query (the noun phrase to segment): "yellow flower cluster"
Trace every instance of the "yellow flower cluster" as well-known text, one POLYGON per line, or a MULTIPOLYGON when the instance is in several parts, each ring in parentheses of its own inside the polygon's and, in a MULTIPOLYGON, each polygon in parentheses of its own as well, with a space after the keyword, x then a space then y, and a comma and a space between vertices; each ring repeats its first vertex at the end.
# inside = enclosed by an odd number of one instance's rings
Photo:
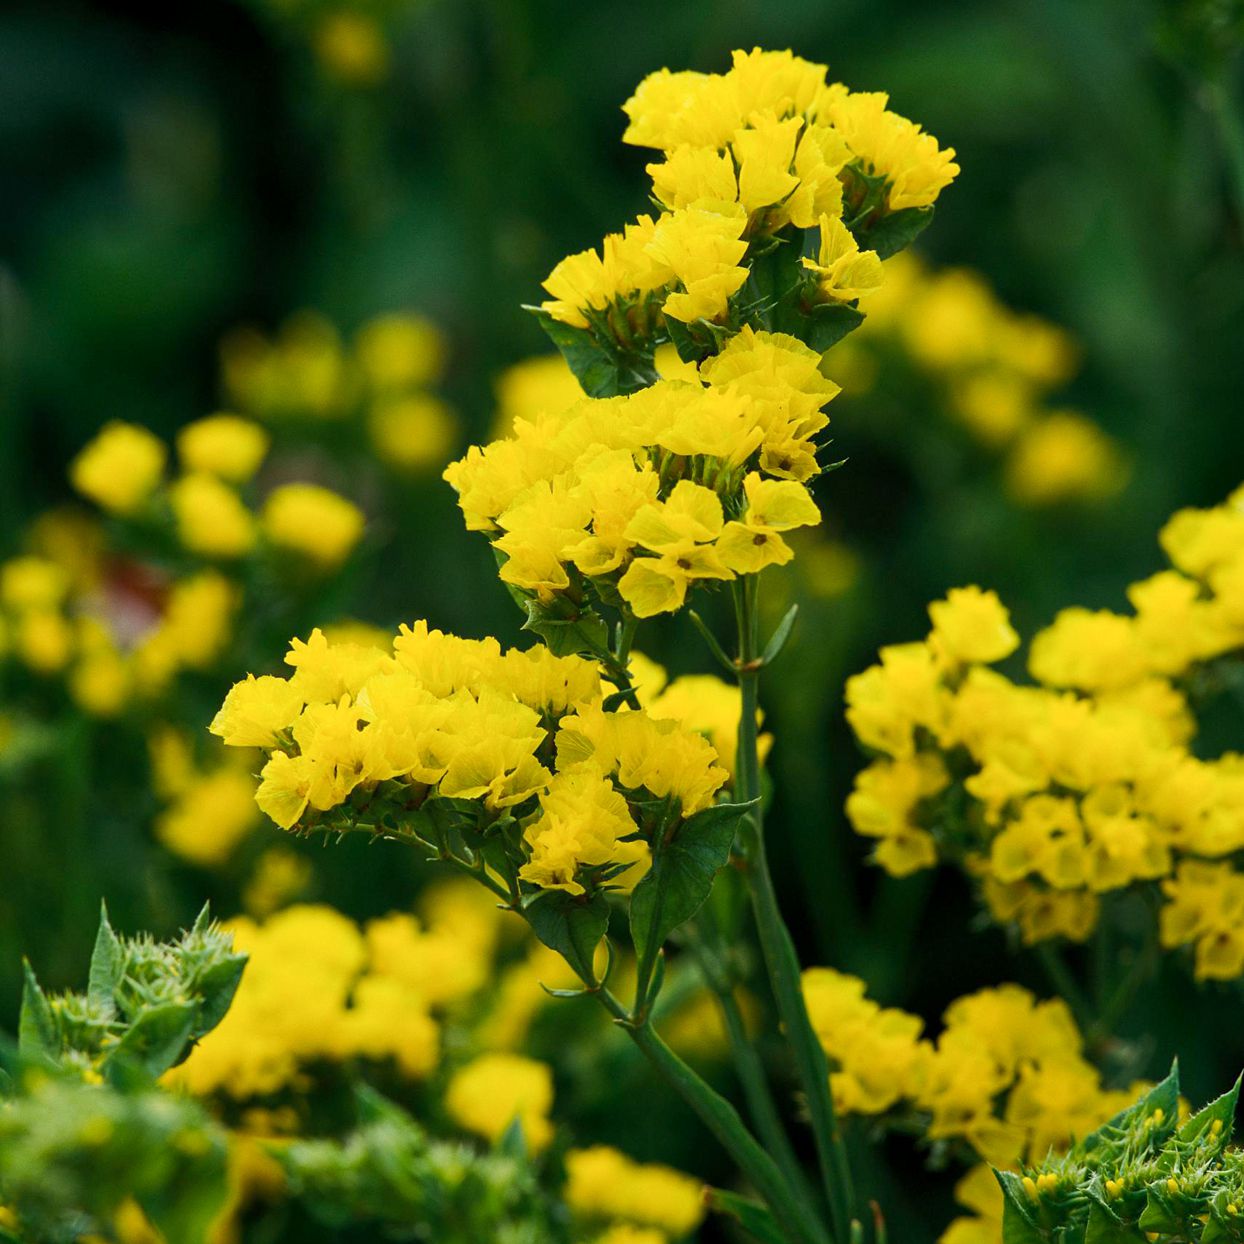
POLYGON ((229 562, 249 555, 262 544, 278 554, 292 554, 321 569, 334 569, 349 555, 363 533, 363 514, 350 502, 326 488, 300 481, 281 485, 269 492, 258 516, 248 506, 239 490, 253 478, 267 453, 269 437, 255 422, 225 412, 190 423, 179 433, 177 443, 182 473, 166 485, 162 474, 167 453, 162 443, 144 428, 115 422, 108 425, 77 457, 69 470, 76 489, 107 511, 123 517, 155 524, 170 520, 178 542, 188 553, 208 560, 229 562))
MULTIPOLYGON (((803 988, 813 1026, 832 1066, 831 1080, 838 1109, 844 1114, 914 1116, 929 1141, 966 1145, 979 1160, 1006 1169, 1043 1160, 1050 1150, 1062 1151, 1134 1100, 1134 1090, 1105 1090, 1098 1070, 1084 1058, 1081 1036, 1066 1004, 1060 999, 1041 1001, 1016 984, 987 988, 954 1001, 945 1012, 941 1034, 934 1040, 923 1037, 921 1018, 897 1009, 883 1007, 866 997, 864 981, 823 967, 804 971, 803 988)), ((974 1172, 965 1183, 966 1203, 986 1214, 1001 1212, 978 1187, 981 1178, 974 1172)), ((942 1240, 968 1244, 970 1220, 961 1220, 942 1240)))
POLYGON ((424 1078, 440 1065, 440 1028, 450 1010, 480 990, 490 970, 499 913, 482 909, 489 903, 463 901, 455 887, 450 901, 428 910, 426 924, 406 914, 393 914, 360 927, 330 907, 291 906, 260 923, 241 917, 226 924, 238 949, 250 956, 239 990, 225 1020, 196 1046, 188 1059, 166 1076, 169 1082, 197 1095, 223 1095, 239 1102, 289 1091, 299 1094, 312 1084, 316 1063, 352 1060, 390 1060, 404 1077, 424 1078))
POLYGON ((933 865, 939 854, 958 860, 982 880, 983 895, 997 920, 1017 923, 1029 943, 1058 935, 1081 940, 1094 928, 1099 894, 1136 883, 1161 881, 1169 904, 1161 919, 1164 945, 1196 945, 1198 976, 1235 977, 1244 969, 1240 877, 1226 861, 1244 846, 1244 761, 1234 754, 1204 761, 1189 750, 1195 726, 1182 689, 1197 671, 1244 648, 1244 495, 1242 490, 1218 508, 1181 510, 1164 528, 1160 539, 1174 566, 1130 587, 1131 615, 1068 609, 1032 641, 1028 667, 1038 685, 1018 685, 989 667, 1019 646, 1005 610, 993 594, 966 587, 930 607, 933 629, 927 641, 882 649, 881 663, 847 682, 848 719, 862 745, 881 756, 858 777, 846 811, 857 832, 878 839, 877 860, 896 876, 933 865))
POLYGON ((366 322, 347 344, 332 324, 315 313, 305 312, 290 318, 272 339, 253 329, 238 329, 226 337, 221 348, 223 382, 230 401, 247 414, 274 425, 292 420, 315 423, 357 421, 363 425, 376 456, 395 470, 415 472, 442 466, 449 458, 458 435, 456 419, 449 407, 432 391, 444 372, 446 348, 440 332, 421 316, 388 313, 366 322))
POLYGON ((744 329, 716 356, 701 365, 696 381, 664 380, 627 397, 582 400, 566 411, 517 422, 511 437, 474 449, 447 471, 470 529, 487 532, 504 561, 501 579, 546 604, 560 594, 579 600, 587 583, 605 600, 620 596, 639 618, 678 609, 695 583, 727 580, 790 560, 792 555, 782 533, 819 522, 819 513, 803 482, 817 473, 815 438, 829 422, 820 408, 839 390, 819 373, 820 356, 792 337, 744 329))
POLYGON ((117 716, 135 699, 158 698, 180 671, 208 669, 218 660, 230 638, 239 595, 235 586, 216 570, 203 570, 167 584, 138 585, 122 574, 111 581, 101 581, 96 563, 88 568, 40 554, 28 554, 0 564, 0 659, 10 658, 40 677, 62 677, 72 699, 84 712, 103 719, 117 716))
POLYGON ((880 263, 874 252, 861 253, 843 219, 845 212, 853 225, 882 214, 929 207, 958 172, 953 151, 943 149, 918 126, 888 109, 886 95, 853 92, 826 81, 826 67, 792 56, 791 52, 735 51, 731 70, 723 74, 660 71, 647 76, 624 107, 629 122, 623 141, 660 150, 664 159, 648 166, 654 200, 662 210, 606 237, 600 249, 574 254, 557 265, 544 284, 551 298, 543 308, 553 319, 580 329, 599 323, 621 343, 655 336, 662 316, 685 323, 723 320, 749 275, 749 248, 790 228, 821 230, 821 253, 811 266, 827 299, 849 300, 880 282, 880 263))
POLYGON ((1038 506, 1080 499, 1098 499, 1116 492, 1125 480, 1126 468, 1119 446, 1084 414, 1054 405, 1054 395, 1074 376, 1076 352, 1066 332, 1035 316, 1016 313, 1002 303, 979 274, 963 269, 931 270, 908 250, 888 259, 881 287, 861 294, 859 309, 867 315, 858 332, 834 348, 831 359, 849 394, 866 393, 882 375, 884 384, 901 383, 913 369, 933 387, 937 404, 987 448, 1004 455, 1004 479, 1009 494, 1020 504, 1038 506))
POLYGON ((727 777, 709 743, 694 730, 644 712, 604 712, 600 676, 594 664, 577 657, 555 657, 545 648, 503 652, 495 641, 467 641, 418 624, 402 627, 390 651, 349 641, 332 643, 317 629, 306 642, 295 639, 286 660, 295 670, 289 678, 252 676, 232 688, 210 729, 231 746, 269 750, 256 798, 261 808, 283 828, 311 828, 324 813, 358 817, 378 832, 386 832, 385 808, 401 823, 433 800, 471 801, 492 822, 522 818, 522 837, 514 843, 521 879, 539 888, 584 893, 585 883, 608 882, 632 864, 642 869, 648 852, 627 797, 667 800, 672 812, 687 818, 710 804, 727 777))
POLYGON ((603 1237, 608 1240, 623 1239, 663 1244, 670 1239, 682 1239, 695 1230, 704 1216, 702 1186, 698 1180, 664 1165, 638 1163, 619 1151, 603 1145, 567 1152, 565 1201, 574 1216, 586 1225, 610 1219, 645 1231, 641 1234, 603 1237))

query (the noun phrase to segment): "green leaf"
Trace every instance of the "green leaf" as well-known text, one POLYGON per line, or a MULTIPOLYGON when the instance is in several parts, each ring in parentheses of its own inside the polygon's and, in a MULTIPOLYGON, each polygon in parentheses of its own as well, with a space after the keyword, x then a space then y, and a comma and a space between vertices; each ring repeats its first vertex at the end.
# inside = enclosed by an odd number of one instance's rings
POLYGON ((736 673, 736 666, 705 622, 695 610, 688 610, 688 616, 705 641, 712 655, 725 670, 732 675, 736 673))
POLYGON ((563 956, 584 982, 595 982, 594 965, 595 950, 608 929, 609 905, 604 894, 599 893, 591 897, 569 895, 560 891, 547 891, 536 896, 523 910, 523 914, 539 941, 563 956))
POLYGON ((123 946, 110 924, 105 902, 101 901, 100 921, 90 963, 88 981, 88 997, 109 1007, 113 1005, 113 996, 122 976, 125 962, 125 955, 123 946))
POLYGON ((854 235, 861 249, 870 249, 876 251, 879 257, 884 260, 910 245, 914 240, 933 220, 934 210, 931 206, 909 208, 885 214, 868 226, 855 228, 854 235))
POLYGON ((785 614, 774 631, 762 654, 761 661, 762 665, 766 667, 774 661, 781 652, 788 640, 799 611, 798 603, 792 605, 785 614))
POLYGON ((670 842, 654 850, 652 867, 636 886, 630 900, 630 927, 640 967, 640 979, 646 979, 644 965, 650 963, 671 932, 695 914, 708 896, 716 873, 727 862, 738 824, 755 805, 748 804, 719 804, 695 814, 681 825, 670 842))
POLYGON ((216 1222, 229 1194, 226 1151, 222 1140, 216 1139, 205 1152, 182 1166, 178 1176, 157 1192, 140 1196, 138 1200, 147 1216, 165 1239, 190 1244, 203 1244, 216 1222))
POLYGON ((822 354, 863 323, 865 317, 857 308, 843 303, 817 303, 800 315, 798 327, 793 330, 809 347, 822 354))
POLYGON ((113 1064, 139 1069, 155 1079, 181 1060, 187 1050, 191 1040, 198 1008, 193 1002, 169 1002, 142 1011, 104 1061, 105 1072, 110 1071, 113 1064))
POLYGON ((1037 1224, 1032 1203, 1019 1176, 1012 1172, 995 1170, 994 1174, 1002 1189, 1004 1197, 1003 1230, 1003 1244, 1044 1244, 1044 1235, 1037 1224))
POLYGON ((1151 1128, 1151 1143, 1159 1146, 1172 1131, 1178 1118, 1179 1088, 1178 1060, 1174 1061, 1168 1075, 1135 1103, 1117 1114, 1100 1127, 1087 1135, 1073 1146, 1072 1153, 1077 1156, 1087 1156, 1103 1148, 1108 1149, 1116 1144, 1119 1133, 1127 1130, 1151 1115, 1158 1109, 1162 1109, 1164 1117, 1162 1126, 1151 1128))
POLYGON ((248 959, 246 954, 229 954, 203 972, 198 983, 201 999, 192 1033, 193 1038, 201 1037, 218 1025, 224 1017, 233 1001, 248 959))
POLYGON ((525 599, 523 605, 528 617, 522 629, 531 631, 540 637, 554 656, 586 655, 595 657, 608 650, 608 627, 602 618, 589 608, 571 617, 561 617, 554 614, 535 599, 525 599))
POLYGON ((1145 1238, 1144 1234, 1131 1225, 1124 1223, 1104 1204, 1095 1199, 1090 1207, 1084 1240, 1086 1244, 1144 1244, 1145 1238))
POLYGON ((1138 1228, 1144 1232, 1174 1233, 1179 1232, 1183 1224, 1184 1215, 1162 1187, 1155 1185, 1147 1189, 1146 1206, 1137 1223, 1138 1228))
POLYGON ((788 1244, 788 1238, 781 1230, 768 1209, 760 1203, 735 1193, 713 1187, 706 1187, 704 1195, 709 1209, 732 1219, 750 1236, 763 1244, 788 1244))
POLYGON ((20 1055, 25 1059, 55 1059, 61 1054, 61 1040, 59 1026, 49 1003, 35 976, 28 960, 23 959, 24 981, 18 1028, 20 1055))
POLYGON ((653 383, 656 378, 651 348, 628 352, 611 343, 607 345, 588 329, 580 329, 557 320, 541 308, 529 306, 525 308, 535 314, 545 332, 558 348, 586 394, 598 398, 632 393, 653 383))
POLYGON ((1241 1075, 1229 1091, 1207 1105, 1178 1128, 1178 1139, 1183 1142, 1195 1141, 1212 1128, 1215 1122, 1220 1122, 1222 1126, 1216 1140, 1219 1148, 1225 1147, 1232 1134, 1238 1099, 1244 1075, 1241 1075))

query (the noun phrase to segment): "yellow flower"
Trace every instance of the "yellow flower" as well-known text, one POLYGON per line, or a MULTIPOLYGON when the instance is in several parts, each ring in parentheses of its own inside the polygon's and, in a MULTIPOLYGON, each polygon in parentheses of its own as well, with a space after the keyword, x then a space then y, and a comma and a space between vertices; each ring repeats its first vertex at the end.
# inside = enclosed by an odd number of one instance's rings
POLYGON ((300 554, 323 569, 332 569, 340 565, 349 555, 362 535, 364 527, 364 515, 354 504, 329 489, 310 483, 291 483, 275 488, 264 501, 261 518, 265 536, 274 545, 300 554))
POLYGON ((802 258, 800 263, 818 276, 818 289, 823 296, 833 301, 848 302, 869 294, 881 285, 883 278, 883 265, 875 251, 861 251, 854 237, 839 218, 822 215, 819 220, 820 234, 820 248, 816 259, 802 258))
POLYGON ((271 820, 283 829, 290 829, 300 820, 307 807, 314 775, 311 761, 305 756, 292 756, 284 752, 274 752, 261 770, 261 782, 253 797, 260 808, 271 820))
POLYGON ((79 454, 70 465, 69 475, 75 489, 107 510, 122 515, 133 514, 149 498, 161 479, 167 455, 166 447, 149 431, 136 425, 113 420, 79 454))
POLYGON ((445 1107, 450 1116, 459 1126, 492 1142, 499 1140, 514 1122, 520 1123, 527 1146, 537 1151, 546 1147, 552 1138, 553 1128, 548 1116, 553 1104, 553 1082, 551 1070, 547 1065, 519 1055, 506 1053, 488 1053, 479 1056, 456 1072, 451 1079, 445 1094, 445 1107))
POLYGON ((253 517, 234 490, 214 475, 196 473, 182 476, 169 488, 169 499, 175 519, 178 539, 190 551, 212 558, 234 558, 244 556, 254 546, 256 535, 253 517))
POLYGON ((287 680, 267 675, 259 677, 248 675, 246 680, 235 684, 227 694, 224 703, 208 728, 223 740, 228 747, 273 747, 279 734, 291 727, 304 706, 304 699, 298 688, 287 680))
POLYGON ((244 483, 253 477, 266 454, 270 443, 267 433, 255 423, 235 415, 222 412, 193 422, 182 428, 177 437, 177 450, 184 471, 190 474, 201 473, 214 475, 234 484, 244 483))
POLYGON ((1018 647, 1019 638, 1010 623, 1007 611, 995 593, 971 586, 951 590, 945 599, 929 605, 929 613, 934 625, 931 641, 938 652, 953 662, 965 663, 992 663, 1002 660, 1018 647))
POLYGON ((566 1155, 566 1202, 575 1215, 620 1219, 638 1225, 657 1228, 676 1238, 687 1236, 700 1224, 704 1215, 703 1187, 697 1179, 667 1166, 639 1163, 609 1146, 593 1146, 585 1149, 572 1149, 566 1155))
POLYGON ((578 872, 611 864, 632 864, 647 858, 647 845, 641 842, 623 842, 619 839, 635 836, 637 829, 626 802, 608 780, 587 766, 567 773, 556 774, 540 797, 541 815, 526 828, 524 836, 532 855, 519 871, 522 878, 545 889, 559 889, 574 895, 586 891, 578 872))
POLYGON ((222 866, 257 824, 254 781, 244 769, 225 766, 192 782, 173 805, 158 815, 155 824, 156 837, 173 853, 202 867, 213 868, 222 866))
POLYGON ((755 574, 767 566, 785 564, 792 559, 793 553, 779 533, 800 527, 814 525, 820 521, 820 513, 807 490, 802 484, 789 480, 767 480, 751 472, 744 480, 746 507, 741 521, 732 521, 725 526, 715 546, 724 564, 737 574, 755 574))
POLYGON ((10 610, 17 612, 28 610, 55 610, 63 602, 70 589, 70 578, 61 566, 50 560, 34 556, 22 556, 6 561, 0 568, 0 603, 10 610))
POLYGON ((1060 410, 1052 412, 1031 424, 1019 440, 1007 465, 1006 477, 1009 490, 1022 503, 1032 505, 1054 504, 1066 500, 1103 498, 1118 492, 1126 482, 1127 467, 1118 445, 1090 420, 1074 411, 1060 410))
POLYGON ((747 213, 738 203, 717 202, 700 204, 665 214, 658 221, 644 252, 669 269, 683 290, 667 295, 663 305, 664 314, 688 323, 701 319, 716 320, 725 315, 730 297, 739 290, 748 277, 748 269, 738 266, 747 251, 747 243, 741 237, 747 223, 747 213))
POLYGON ((355 354, 371 386, 381 392, 402 390, 429 385, 439 378, 444 368, 445 342, 439 331, 427 320, 419 316, 395 313, 379 316, 364 324, 355 337, 355 354))
POLYGON ((868 172, 883 177, 887 184, 888 207, 891 212, 933 204, 942 190, 954 180, 960 170, 953 149, 939 149, 937 140, 911 121, 887 109, 888 97, 885 93, 852 92, 838 86, 827 91, 823 105, 826 115, 868 172))
POLYGON ((443 466, 452 451, 457 434, 457 426, 449 405, 429 394, 416 394, 381 402, 374 406, 369 416, 368 427, 372 442, 382 460, 403 471, 443 466))

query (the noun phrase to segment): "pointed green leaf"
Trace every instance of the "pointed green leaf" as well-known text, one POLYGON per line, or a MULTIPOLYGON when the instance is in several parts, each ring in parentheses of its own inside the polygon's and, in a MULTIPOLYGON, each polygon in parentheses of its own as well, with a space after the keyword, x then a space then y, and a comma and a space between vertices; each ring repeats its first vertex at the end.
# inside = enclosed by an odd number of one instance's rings
POLYGON ((197 1039, 216 1027, 224 1017, 233 1001, 248 959, 245 954, 229 954, 202 973, 198 985, 201 999, 192 1034, 197 1039))
POLYGON ((719 804, 695 814, 681 825, 670 842, 654 851, 652 867, 635 887, 630 900, 630 925, 637 956, 641 965, 651 960, 673 930, 692 917, 708 896, 716 873, 727 862, 739 823, 755 805, 749 804, 719 804))
POLYGON ((760 1203, 735 1193, 713 1187, 705 1187, 704 1198, 709 1209, 732 1219, 749 1235, 761 1244, 788 1244, 788 1238, 779 1227, 769 1210, 760 1203))
POLYGON ((1178 1064, 1176 1060, 1167 1076, 1136 1102, 1117 1114, 1100 1127, 1076 1143, 1071 1152, 1078 1156, 1084 1156, 1115 1144, 1118 1133, 1151 1116, 1160 1108, 1163 1112, 1163 1123, 1152 1129, 1152 1142, 1158 1145, 1171 1133, 1178 1118, 1179 1090, 1178 1064))
POLYGON ((1241 1083, 1244 1079, 1242 1074, 1229 1091, 1204 1107, 1178 1128, 1178 1135, 1181 1142, 1192 1142, 1201 1137, 1203 1133, 1211 1131, 1216 1122, 1221 1124, 1217 1138, 1219 1147, 1225 1146, 1230 1139, 1233 1129, 1241 1083))
POLYGON ((188 1050, 198 1007, 192 1002, 170 1002, 143 1010, 110 1053, 104 1064, 105 1071, 110 1072, 113 1064, 139 1069, 154 1079, 179 1062, 188 1050))
POLYGON ((1004 1197, 1003 1230, 1003 1244, 1044 1244, 1044 1238, 1035 1218, 1034 1208, 1020 1177, 1014 1173, 995 1169, 994 1174, 1002 1189, 1004 1197))
POLYGON ((1134 1226, 1125 1224, 1101 1201, 1095 1198, 1090 1207, 1084 1240, 1086 1244, 1145 1244, 1145 1235, 1134 1226))
POLYGON ((811 348, 822 354, 863 323, 864 315, 857 309, 844 303, 816 303, 800 315, 796 334, 811 348))
POLYGON ((557 347, 587 395, 599 398, 631 393, 652 383, 656 378, 651 348, 625 352, 614 343, 605 344, 589 329, 576 328, 556 320, 540 307, 525 307, 535 315, 545 332, 557 347))
POLYGON ((770 665, 780 654, 788 640, 799 611, 799 607, 797 603, 789 608, 774 631, 762 654, 761 661, 764 666, 770 665))
POLYGON ((705 641, 710 651, 719 664, 730 674, 734 674, 736 670, 736 665, 726 653, 722 646, 707 625, 695 610, 688 610, 688 616, 705 641))
POLYGON ((884 260, 910 245, 914 240, 932 221, 935 210, 931 207, 909 208, 885 214, 869 226, 854 229, 854 233, 860 249, 873 249, 884 260))
POLYGON ((537 601, 528 598, 523 604, 528 617, 523 626, 523 630, 529 630, 540 637, 553 655, 559 656, 582 655, 598 655, 607 651, 608 629, 603 619, 589 608, 572 618, 561 618, 550 613, 537 601))
POLYGON ((101 900, 100 921, 90 963, 88 981, 88 996, 98 1002, 111 1006, 114 993, 123 973, 125 961, 124 949, 109 921, 106 904, 101 900))
POLYGON ((23 958, 24 985, 18 1025, 19 1053, 23 1058, 40 1059, 55 1059, 61 1054, 61 1040, 59 1026, 50 1004, 38 982, 29 961, 23 958))
POLYGON ((589 898, 570 895, 560 891, 548 891, 539 895, 525 907, 522 913, 538 939, 545 945, 561 954, 584 982, 594 982, 594 960, 596 948, 607 932, 609 916, 609 904, 604 895, 599 893, 589 898))

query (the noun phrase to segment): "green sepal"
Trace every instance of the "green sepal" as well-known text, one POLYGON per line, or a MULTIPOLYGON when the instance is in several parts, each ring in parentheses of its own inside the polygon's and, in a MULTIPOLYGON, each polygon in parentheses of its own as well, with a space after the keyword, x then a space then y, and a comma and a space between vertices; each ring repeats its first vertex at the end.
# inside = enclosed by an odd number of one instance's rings
POLYGON ((537 318, 545 332, 557 347, 586 394, 595 398, 611 397, 635 392, 652 384, 656 378, 651 347, 625 352, 618 346, 605 344, 589 329, 576 328, 555 319, 546 311, 536 306, 525 306, 537 318))
POLYGON ((23 991, 18 1023, 19 1053, 23 1060, 55 1060, 61 1053, 60 1028, 49 1002, 37 980, 29 961, 23 958, 23 991))
POLYGON ((105 902, 101 900, 100 919, 90 963, 88 979, 88 997, 102 1004, 111 1013, 114 1006, 114 993, 122 978, 125 964, 125 951, 110 923, 105 902))
POLYGON ((692 917, 708 897, 716 874, 727 862, 739 823, 756 804, 719 804, 705 809, 687 819, 678 829, 671 841, 654 850, 652 866, 632 891, 629 914, 631 933, 640 967, 639 978, 644 979, 655 955, 673 930, 692 917))
POLYGON ((194 1002, 169 1002, 142 1011, 104 1061, 101 1068, 111 1081, 110 1069, 115 1065, 139 1069, 154 1080, 181 1060, 187 1052, 192 1038, 198 1008, 194 1002))
POLYGON ((852 231, 861 249, 875 251, 882 260, 886 259, 909 246, 914 240, 933 221, 934 207, 909 207, 895 212, 889 212, 852 231))
POLYGON ((569 895, 561 891, 544 891, 533 897, 524 907, 522 913, 538 939, 546 946, 561 954, 585 983, 595 983, 594 962, 596 948, 607 932, 610 910, 608 901, 604 894, 598 893, 590 897, 569 895))
POLYGON ((743 1231, 761 1244, 788 1244, 788 1237, 780 1228, 768 1208, 756 1201, 729 1191, 707 1186, 704 1191, 704 1197, 709 1210, 727 1217, 736 1222, 743 1231))

